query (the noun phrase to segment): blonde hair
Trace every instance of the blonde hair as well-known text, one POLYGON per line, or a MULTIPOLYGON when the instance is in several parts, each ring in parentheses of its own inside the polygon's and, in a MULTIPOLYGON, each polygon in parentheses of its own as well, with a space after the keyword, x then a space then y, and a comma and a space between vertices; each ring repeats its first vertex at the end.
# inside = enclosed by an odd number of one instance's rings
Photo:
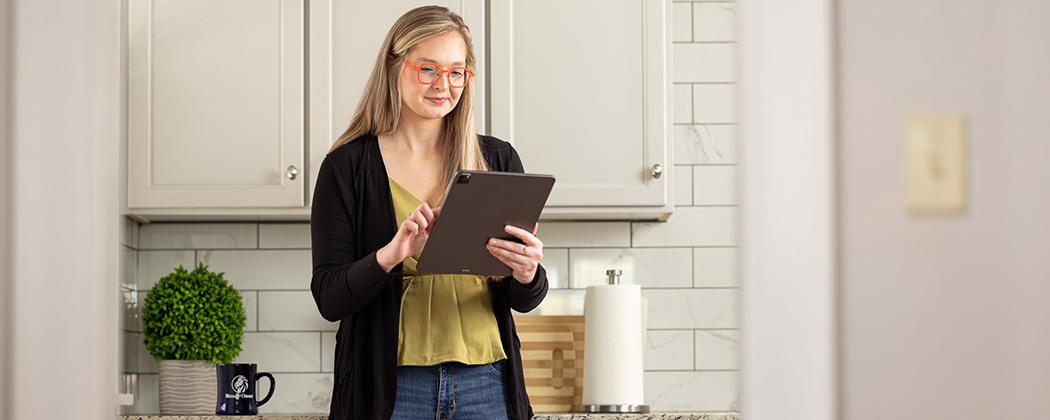
MULTIPOLYGON (((374 66, 348 128, 331 147, 329 153, 347 143, 367 134, 379 135, 392 133, 395 129, 403 111, 400 95, 399 76, 404 60, 413 47, 427 39, 457 30, 462 36, 466 45, 466 66, 475 70, 475 57, 469 29, 460 16, 445 7, 437 6, 423 6, 411 10, 402 15, 393 25, 384 40, 374 66)), ((447 185, 458 170, 488 170, 474 127, 474 83, 472 78, 463 89, 457 106, 446 115, 439 141, 444 151, 442 176, 438 185, 447 185)))

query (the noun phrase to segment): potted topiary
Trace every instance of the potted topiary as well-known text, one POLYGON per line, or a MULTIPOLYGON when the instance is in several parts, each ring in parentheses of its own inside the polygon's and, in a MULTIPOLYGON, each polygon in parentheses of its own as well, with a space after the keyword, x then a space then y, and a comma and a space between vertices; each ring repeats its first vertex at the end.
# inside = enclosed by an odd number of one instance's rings
POLYGON ((214 414, 216 385, 215 364, 230 363, 240 352, 246 318, 240 294, 223 278, 224 273, 213 273, 204 265, 199 263, 192 273, 180 266, 159 281, 149 292, 145 300, 142 317, 145 347, 159 363, 159 401, 161 414, 214 414))

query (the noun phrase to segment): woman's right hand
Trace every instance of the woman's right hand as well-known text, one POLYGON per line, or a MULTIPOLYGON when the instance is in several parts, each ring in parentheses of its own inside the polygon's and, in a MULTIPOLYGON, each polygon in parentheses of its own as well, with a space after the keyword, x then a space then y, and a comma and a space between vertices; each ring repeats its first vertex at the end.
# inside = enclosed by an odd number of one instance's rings
POLYGON ((393 267, 402 262, 407 258, 420 252, 424 247, 441 208, 431 208, 427 202, 422 202, 401 224, 393 239, 386 245, 377 251, 376 257, 379 264, 388 273, 393 267))

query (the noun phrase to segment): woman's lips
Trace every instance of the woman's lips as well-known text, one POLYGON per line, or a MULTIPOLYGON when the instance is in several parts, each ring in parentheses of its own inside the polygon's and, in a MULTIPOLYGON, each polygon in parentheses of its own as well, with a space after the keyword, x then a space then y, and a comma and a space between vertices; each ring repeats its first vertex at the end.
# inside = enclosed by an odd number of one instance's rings
POLYGON ((445 103, 448 99, 449 98, 435 98, 425 97, 425 99, 432 103, 436 105, 441 105, 445 103))

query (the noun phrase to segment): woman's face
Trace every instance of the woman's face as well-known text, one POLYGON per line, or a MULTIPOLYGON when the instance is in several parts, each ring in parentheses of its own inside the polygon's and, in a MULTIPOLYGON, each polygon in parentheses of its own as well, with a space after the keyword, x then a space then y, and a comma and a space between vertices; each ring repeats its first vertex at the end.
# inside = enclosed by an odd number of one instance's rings
MULTIPOLYGON (((466 43, 458 31, 452 31, 430 38, 416 45, 407 55, 400 74, 400 92, 403 106, 422 119, 440 119, 452 111, 459 101, 463 88, 454 88, 449 85, 448 73, 443 74, 432 84, 423 84, 418 80, 416 66, 423 64, 435 64, 442 69, 466 65, 466 43)), ((473 83, 469 79, 467 83, 473 83)))

